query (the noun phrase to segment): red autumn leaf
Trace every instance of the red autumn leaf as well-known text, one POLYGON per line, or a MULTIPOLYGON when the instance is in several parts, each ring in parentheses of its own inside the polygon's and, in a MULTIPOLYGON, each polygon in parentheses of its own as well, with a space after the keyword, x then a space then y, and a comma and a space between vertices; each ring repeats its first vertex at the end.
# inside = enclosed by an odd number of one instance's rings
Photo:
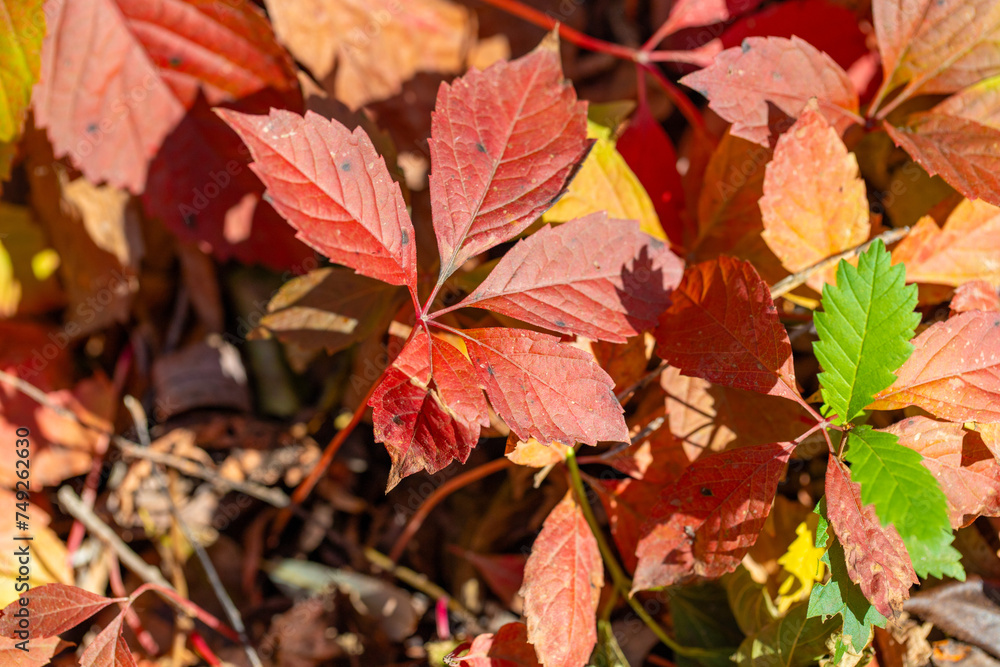
POLYGON ((677 479, 690 464, 692 460, 685 451, 683 443, 673 434, 667 418, 661 426, 640 442, 622 450, 606 460, 607 464, 634 479, 648 482, 659 485, 670 483, 677 479))
POLYGON ((703 378, 718 384, 795 399, 797 395, 790 343, 786 332, 779 319, 768 289, 750 263, 726 256, 688 268, 680 284, 672 293, 672 304, 661 316, 656 330, 657 354, 687 375, 703 378))
POLYGON ((924 456, 922 463, 937 479, 948 501, 950 520, 955 529, 969 525, 979 516, 1000 516, 1000 464, 987 447, 980 433, 967 430, 960 424, 936 421, 922 416, 915 416, 894 424, 886 430, 896 435, 901 443, 924 456))
POLYGON ((844 550, 848 573, 852 581, 858 584, 865 596, 882 615, 888 617, 896 615, 909 595, 909 588, 919 582, 902 539, 893 525, 883 526, 876 513, 873 505, 864 506, 861 501, 860 485, 852 481, 838 460, 831 457, 827 468, 825 485, 827 516, 844 550))
POLYGON ((29 650, 26 652, 16 645, 23 640, 0 637, 0 667, 45 667, 52 664, 52 656, 59 650, 60 637, 37 638, 32 637, 28 644, 29 650))
POLYGON ((955 290, 955 294, 950 303, 950 311, 952 315, 959 313, 977 310, 984 311, 1000 311, 1000 297, 996 288, 989 282, 982 280, 975 280, 961 285, 955 290))
POLYGON ((897 372, 897 382, 878 394, 869 409, 885 410, 898 409, 914 404, 940 418, 956 422, 976 421, 988 423, 1000 421, 1000 313, 972 311, 932 325, 912 341, 915 349, 910 357, 897 372))
POLYGON ((657 316, 669 302, 669 289, 680 281, 682 262, 661 244, 642 232, 634 220, 611 220, 602 212, 555 226, 546 226, 511 248, 477 289, 459 305, 487 309, 561 333, 573 333, 591 338, 621 343, 654 325, 657 316))
POLYGON ((467 648, 467 653, 459 658, 457 654, 464 650, 461 646, 445 658, 445 663, 459 667, 542 667, 531 644, 527 640, 527 627, 522 623, 507 623, 496 632, 477 636, 467 648))
POLYGON ((110 623, 88 644, 80 658, 80 667, 136 667, 136 662, 123 635, 123 623, 126 612, 124 610, 110 623))
POLYGON ((104 180, 139 194, 145 187, 148 163, 194 102, 200 89, 212 105, 239 99, 268 88, 285 90, 298 88, 291 59, 277 43, 263 13, 250 2, 227 2, 167 0, 69 0, 47 5, 48 29, 42 53, 41 78, 33 96, 37 125, 48 128, 57 156, 69 155, 77 167, 94 183, 104 180))
POLYGON ((671 243, 678 247, 687 247, 691 233, 682 216, 685 209, 684 189, 677 167, 677 156, 673 144, 661 125, 652 114, 647 103, 643 100, 629 121, 625 130, 618 139, 616 147, 651 198, 661 225, 671 243))
POLYGON ((749 548, 755 543, 773 504, 777 486, 793 448, 785 442, 742 448, 699 459, 688 468, 676 484, 664 488, 659 502, 650 512, 654 522, 640 542, 636 553, 638 560, 633 587, 634 592, 688 582, 699 577, 715 578, 735 569, 749 548))
POLYGON ((747 37, 766 36, 789 38, 797 36, 828 55, 845 70, 869 52, 865 34, 860 30, 856 14, 846 7, 827 0, 793 0, 770 5, 755 13, 742 17, 727 28, 719 38, 724 48, 738 47, 747 37))
POLYGON ((929 215, 922 218, 892 252, 893 263, 905 263, 907 281, 956 286, 975 280, 985 280, 1000 286, 1000 264, 996 260, 996 248, 1000 246, 1000 209, 983 201, 962 200, 949 215, 942 229, 929 215))
POLYGON ((597 632, 595 615, 604 581, 604 569, 598 545, 571 490, 548 516, 534 544, 526 565, 524 582, 521 593, 524 598, 524 612, 527 622, 527 639, 532 644, 545 667, 582 667, 586 664, 597 641, 597 632))
POLYGON ((887 91, 905 83, 912 93, 950 93, 995 74, 1000 64, 1000 53, 996 48, 997 35, 1000 30, 1000 13, 992 0, 884 0, 872 3, 875 31, 883 63, 884 78, 888 84, 887 91))
POLYGON ((897 128, 885 122, 884 127, 898 147, 902 148, 931 175, 939 175, 950 185, 970 199, 981 199, 995 205, 1000 205, 1000 154, 995 150, 1000 138, 1000 130, 971 120, 938 113, 915 113, 908 118, 906 126, 897 128))
MULTIPOLYGON (((34 588, 21 596, 29 598, 30 618, 30 630, 32 638, 43 638, 56 636, 65 631, 76 626, 106 607, 124 600, 124 598, 107 598, 76 587, 58 583, 54 583, 34 588)), ((21 608, 19 600, 15 600, 0 612, 0 637, 14 637, 16 631, 20 629, 15 612, 21 608)))
POLYGON ((760 4, 762 0, 677 0, 671 3, 670 12, 665 22, 657 31, 664 35, 669 35, 685 28, 722 23, 753 9, 760 4))
MULTIPOLYGON (((301 273, 311 265, 315 266, 313 251, 294 236, 295 232, 264 199, 264 185, 249 168, 250 158, 242 141, 210 108, 203 96, 199 96, 194 105, 169 135, 150 165, 143 203, 149 217, 158 217, 178 238, 210 247, 215 257, 222 261, 234 258, 245 263, 259 263, 276 270, 290 269, 295 273, 301 273)), ((253 96, 235 105, 241 112, 265 114, 270 107, 297 108, 294 100, 272 94, 253 96)))
POLYGON ((475 380, 474 370, 468 359, 454 346, 436 337, 429 337, 422 329, 414 334, 386 374, 368 402, 372 406, 376 438, 385 443, 393 462, 387 489, 393 488, 403 477, 423 469, 431 473, 438 472, 456 459, 464 463, 478 441, 481 428, 489 425, 487 403, 475 380))
MULTIPOLYGON (((857 159, 847 148, 837 133, 817 110, 808 106, 791 128, 778 139, 772 160, 766 167, 763 196, 759 202, 764 228, 763 239, 790 272, 800 271, 826 258, 863 243, 870 235, 869 208, 865 183, 860 177, 857 159), (815 174, 823 174, 823 178, 816 178, 815 174)), ((835 266, 828 271, 815 273, 807 284, 820 293, 825 282, 835 283, 835 266)))
POLYGON ((577 101, 573 88, 563 78, 556 38, 550 35, 534 52, 513 62, 496 64, 483 72, 471 70, 464 76, 440 87, 432 122, 430 190, 433 210, 433 222, 441 260, 441 282, 448 277, 468 259, 519 234, 553 203, 563 190, 591 144, 586 137, 586 103, 577 101))
POLYGON ((612 535, 627 571, 635 571, 637 564, 636 550, 641 538, 645 533, 645 527, 648 520, 648 509, 656 504, 660 497, 661 485, 650 481, 628 478, 612 480, 601 480, 600 485, 594 485, 607 514, 612 535))
POLYGON ((568 445, 578 442, 594 445, 599 441, 628 442, 628 432, 619 403, 613 392, 613 380, 595 362, 591 355, 578 348, 560 342, 557 337, 525 330, 493 328, 466 331, 469 355, 493 407, 522 441, 534 437, 543 442, 558 441, 568 445))
POLYGON ((829 57, 798 37, 789 39, 774 37, 748 37, 738 48, 724 50, 709 67, 686 76, 680 82, 708 98, 710 107, 727 121, 733 123, 732 134, 766 146, 771 134, 769 111, 771 105, 792 118, 798 117, 808 101, 815 98, 824 117, 840 133, 853 123, 858 110, 858 97, 846 72, 829 57))
POLYGON ((416 272, 416 247, 414 233, 398 184, 392 181, 385 163, 376 152, 368 135, 359 128, 352 133, 336 121, 329 121, 310 111, 303 117, 288 111, 272 110, 268 116, 251 116, 228 110, 218 110, 220 114, 247 144, 255 161, 252 166, 266 186, 275 208, 298 232, 298 237, 333 261, 354 269, 360 273, 396 285, 405 285, 415 294, 416 272))
POLYGON ((647 350, 645 336, 637 335, 628 339, 625 343, 619 344, 597 341, 591 341, 591 349, 599 365, 606 370, 615 382, 615 391, 616 395, 632 386, 646 374, 651 349, 647 350))

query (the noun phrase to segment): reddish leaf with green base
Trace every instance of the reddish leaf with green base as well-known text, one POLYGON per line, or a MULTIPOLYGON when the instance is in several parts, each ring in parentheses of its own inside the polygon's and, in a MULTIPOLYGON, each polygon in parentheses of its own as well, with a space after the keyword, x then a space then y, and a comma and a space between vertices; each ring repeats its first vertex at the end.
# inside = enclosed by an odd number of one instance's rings
POLYGON ((274 207, 297 230, 299 238, 332 260, 387 283, 406 286, 416 294, 416 246, 413 228, 398 185, 392 181, 385 163, 375 150, 369 137, 360 128, 352 132, 336 121, 329 121, 312 112, 302 116, 283 110, 272 110, 268 116, 252 116, 219 109, 220 114, 247 144, 255 161, 252 166, 266 186, 274 207))
POLYGON ((680 284, 672 293, 672 304, 661 316, 656 330, 657 354, 687 375, 703 378, 719 384, 793 399, 797 398, 790 342, 777 314, 767 286, 750 263, 727 257, 689 267, 680 284))
POLYGON ((376 438, 385 443, 393 462, 387 489, 392 489, 403 477, 423 469, 431 473, 438 472, 456 459, 464 463, 478 441, 481 428, 489 425, 487 403, 475 380, 474 370, 468 359, 454 346, 436 337, 429 337, 422 329, 414 334, 386 374, 368 402, 372 406, 376 438))
POLYGON ((591 144, 586 137, 586 103, 577 101, 573 88, 563 79, 556 39, 552 36, 526 57, 507 63, 497 64, 483 72, 473 70, 451 84, 441 85, 434 113, 430 143, 432 169, 430 183, 434 225, 442 267, 442 282, 468 259, 519 234, 555 201, 563 190, 591 144))
POLYGON ((657 316, 669 302, 669 290, 680 281, 682 262, 662 245, 640 231, 638 223, 631 220, 611 220, 602 212, 552 227, 544 227, 509 250, 485 280, 461 305, 484 308, 562 333, 573 333, 595 339, 621 343, 654 325, 657 316))
POLYGON ((987 423, 1000 422, 1000 313, 971 311, 932 325, 913 340, 914 352, 898 371, 896 383, 878 394, 868 409, 889 410, 915 405, 943 419, 960 423, 971 421, 987 423))
POLYGON ((494 328, 465 331, 469 355, 493 407, 522 441, 534 437, 543 442, 558 441, 568 445, 578 442, 594 445, 599 441, 628 442, 628 432, 619 403, 613 392, 614 381, 595 362, 591 355, 578 348, 560 342, 556 337, 525 330, 494 328))
POLYGON ((847 570, 851 580, 858 584, 868 600, 883 616, 890 617, 898 614, 902 604, 909 596, 909 588, 919 582, 904 544, 897 531, 891 524, 883 527, 872 505, 862 505, 860 485, 852 481, 840 461, 831 457, 827 469, 825 482, 827 517, 844 549, 847 570))
POLYGON ((200 88, 211 105, 239 99, 268 88, 286 90, 298 88, 291 58, 277 42, 261 10, 246 0, 220 3, 208 0, 70 0, 48 4, 48 32, 42 52, 41 79, 33 97, 37 125, 47 128, 57 156, 69 155, 77 167, 93 182, 106 181, 139 194, 145 187, 148 163, 196 99, 200 88))
POLYGON ((771 106, 793 118, 797 118, 809 100, 815 98, 824 117, 840 133, 856 121, 859 97, 845 71, 828 56, 799 38, 749 37, 738 47, 723 51, 709 67, 688 75, 682 79, 682 83, 707 97, 711 108, 726 120, 733 123, 732 134, 766 146, 771 135, 771 106))
POLYGON ((548 667, 581 667, 586 664, 597 641, 597 631, 595 615, 604 581, 604 568, 598 545, 571 490, 547 517, 533 547, 525 569, 525 578, 521 593, 524 598, 524 613, 527 620, 527 639, 534 645, 541 663, 548 667))
POLYGON ((633 592, 686 583, 699 578, 715 578, 735 569, 749 548, 755 543, 773 504, 777 487, 793 448, 785 442, 738 449, 699 459, 689 467, 675 485, 665 486, 659 502, 650 512, 653 524, 637 548, 638 564, 634 576, 633 592))
POLYGON ((921 454, 923 458, 922 465, 934 475, 947 499, 952 526, 957 529, 971 524, 978 516, 1000 516, 1000 462, 995 458, 979 433, 967 430, 960 424, 936 421, 922 416, 915 416, 892 425, 887 430, 897 436, 900 443, 921 454))

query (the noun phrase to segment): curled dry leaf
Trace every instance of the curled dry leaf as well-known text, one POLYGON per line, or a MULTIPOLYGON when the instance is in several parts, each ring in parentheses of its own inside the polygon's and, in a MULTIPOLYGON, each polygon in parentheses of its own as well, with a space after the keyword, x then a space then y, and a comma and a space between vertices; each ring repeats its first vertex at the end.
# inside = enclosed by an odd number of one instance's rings
POLYGON ((527 627, 522 623, 507 623, 496 632, 477 636, 471 644, 463 645, 457 648, 445 658, 445 663, 457 667, 542 667, 531 644, 527 640, 527 627), (459 656, 463 651, 468 651, 459 656))
POLYGON ((950 303, 950 315, 977 310, 995 312, 1000 310, 1000 296, 996 287, 987 281, 975 280, 963 284, 956 288, 955 293, 950 303))

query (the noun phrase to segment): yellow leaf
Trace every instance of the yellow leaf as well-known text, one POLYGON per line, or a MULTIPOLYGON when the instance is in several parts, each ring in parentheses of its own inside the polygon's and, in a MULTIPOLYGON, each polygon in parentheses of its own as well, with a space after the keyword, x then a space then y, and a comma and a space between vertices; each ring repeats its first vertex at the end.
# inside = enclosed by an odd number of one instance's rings
POLYGON ((779 611, 783 614, 794 602, 808 597, 814 584, 821 580, 824 572, 820 559, 826 550, 814 546, 815 538, 806 522, 801 522, 796 529, 797 536, 784 555, 776 561, 791 575, 780 585, 778 603, 779 611), (800 584, 793 594, 792 589, 796 582, 800 584))
MULTIPOLYGON (((15 534, 12 529, 1 536, 4 544, 9 545, 0 552, 0 609, 17 599, 26 582, 32 588, 50 583, 74 584, 73 575, 68 563, 67 549, 59 538, 47 525, 49 518, 39 507, 31 505, 29 511, 31 526, 30 532, 23 534, 34 538, 29 541, 14 540, 20 534, 15 534), (27 546, 29 563, 23 563, 15 553, 21 546, 27 546), (27 572, 26 580, 21 570, 22 566, 27 572)), ((13 510, 16 502, 15 494, 3 489, 0 493, 0 502, 13 510)))
POLYGON ((607 211, 610 218, 638 220, 643 232, 661 240, 666 240, 652 201, 634 173, 617 150, 609 129, 592 122, 588 122, 588 135, 597 141, 564 195, 543 217, 543 222, 564 222, 600 211, 607 211))

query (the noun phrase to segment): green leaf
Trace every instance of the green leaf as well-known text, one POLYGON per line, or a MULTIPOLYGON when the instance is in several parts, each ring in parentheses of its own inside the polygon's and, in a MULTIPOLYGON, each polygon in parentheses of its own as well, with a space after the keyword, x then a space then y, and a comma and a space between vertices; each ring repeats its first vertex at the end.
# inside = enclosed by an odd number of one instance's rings
POLYGON ((847 441, 848 449, 845 458, 851 465, 851 479, 861 485, 861 497, 864 504, 873 504, 883 526, 891 523, 895 526, 908 550, 915 570, 919 575, 940 577, 946 574, 964 580, 964 571, 959 562, 960 553, 950 546, 953 539, 946 498, 933 474, 921 465, 922 455, 898 443, 895 434, 874 430, 868 426, 859 426, 849 432, 847 441))
POLYGON ((629 667, 629 664, 621 648, 613 630, 610 622, 601 619, 598 623, 598 643, 589 663, 594 667, 629 667))
POLYGON ((777 615, 777 610, 764 586, 756 582, 745 567, 741 565, 733 572, 725 575, 720 580, 726 591, 730 607, 742 632, 747 635, 753 634, 773 621, 777 615))
POLYGON ((803 667, 814 664, 827 653, 827 641, 840 625, 836 619, 822 619, 809 616, 806 604, 802 603, 791 608, 783 618, 777 619, 743 641, 733 658, 740 667, 803 667))
POLYGON ((712 581, 695 585, 671 587, 667 589, 674 621, 674 629, 677 641, 684 646, 706 650, 697 657, 677 656, 675 660, 678 667, 691 667, 698 665, 705 667, 731 667, 730 657, 744 637, 731 611, 726 592, 719 582, 712 581))
POLYGON ((807 611, 808 617, 817 616, 825 619, 838 614, 843 618, 843 635, 848 637, 855 653, 860 653, 871 639, 873 625, 884 627, 887 619, 880 614, 868 601, 857 584, 850 579, 847 569, 843 547, 829 532, 829 528, 825 513, 825 498, 815 510, 820 517, 816 538, 816 547, 825 547, 829 536, 834 539, 825 555, 821 559, 830 570, 831 578, 826 584, 815 585, 810 595, 807 611))
POLYGON ((45 16, 43 10, 44 0, 0 0, 0 62, 4 63, 0 78, 0 142, 11 142, 20 136, 25 113, 29 105, 32 87, 39 77, 41 48, 45 33, 45 16))
POLYGON ((890 266, 890 256, 880 239, 860 256, 857 269, 842 259, 838 267, 836 285, 824 285, 822 299, 823 311, 816 313, 814 318, 819 340, 814 346, 815 353, 824 370, 819 376, 824 402, 824 414, 837 414, 834 424, 844 424, 860 416, 876 394, 892 384, 896 377, 894 373, 911 354, 913 348, 909 342, 921 317, 913 311, 917 301, 917 285, 906 285, 904 265, 890 266))

